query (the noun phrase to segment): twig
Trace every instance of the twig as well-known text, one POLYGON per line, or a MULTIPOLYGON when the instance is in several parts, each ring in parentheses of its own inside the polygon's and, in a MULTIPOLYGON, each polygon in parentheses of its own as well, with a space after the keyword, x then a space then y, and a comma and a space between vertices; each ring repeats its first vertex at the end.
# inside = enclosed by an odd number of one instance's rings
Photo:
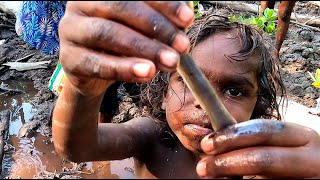
POLYGON ((14 28, 14 26, 10 25, 0 24, 0 29, 1 27, 6 28, 14 28))
POLYGON ((320 19, 320 16, 316 17, 310 19, 303 23, 306 25, 307 25, 307 23, 311 21, 316 19, 320 19))
POLYGON ((308 25, 304 24, 294 21, 290 21, 290 22, 304 27, 309 28, 313 30, 318 31, 320 32, 320 28, 313 27, 308 25))
POLYGON ((23 57, 16 60, 14 61, 17 62, 22 62, 20 61, 25 62, 31 58, 35 53, 31 53, 33 54, 29 54, 23 57))
POLYGON ((309 74, 313 81, 316 81, 315 77, 308 71, 306 72, 309 74))

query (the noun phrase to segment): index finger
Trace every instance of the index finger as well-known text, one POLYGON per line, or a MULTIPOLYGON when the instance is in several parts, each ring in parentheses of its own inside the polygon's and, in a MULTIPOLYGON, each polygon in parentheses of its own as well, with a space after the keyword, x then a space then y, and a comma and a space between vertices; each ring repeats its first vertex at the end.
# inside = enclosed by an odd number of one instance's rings
POLYGON ((139 1, 102 1, 100 2, 85 2, 69 4, 69 6, 73 5, 80 11, 84 14, 88 16, 92 16, 104 18, 126 25, 135 30, 141 33, 157 40, 174 48, 180 53, 184 53, 188 52, 190 44, 188 39, 186 35, 180 30, 176 27, 186 28, 188 24, 184 23, 179 19, 178 15, 183 17, 189 19, 188 22, 193 20, 193 16, 187 17, 183 9, 188 8, 184 3, 178 1, 161 3, 147 3, 139 1), (165 15, 166 12, 172 12, 165 15))
POLYGON ((216 133, 211 139, 207 135, 201 142, 201 147, 204 152, 208 154, 219 154, 229 152, 229 151, 246 147, 259 146, 257 145, 271 146, 292 147, 303 146, 309 143, 311 138, 318 135, 315 131, 309 128, 293 123, 277 121, 278 120, 256 119, 236 124, 216 133))
POLYGON ((193 23, 194 17, 194 13, 193 8, 188 6, 186 2, 189 2, 187 1, 171 1, 169 4, 168 1, 146 1, 146 3, 147 3, 155 9, 160 12, 176 24, 181 28, 183 29, 188 27, 193 23))

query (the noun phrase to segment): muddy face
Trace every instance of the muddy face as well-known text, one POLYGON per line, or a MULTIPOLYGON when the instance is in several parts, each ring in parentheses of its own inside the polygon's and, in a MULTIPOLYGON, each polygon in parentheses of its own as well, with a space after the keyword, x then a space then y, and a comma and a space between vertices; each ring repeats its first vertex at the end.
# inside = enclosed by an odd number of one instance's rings
MULTIPOLYGON (((213 35, 195 47, 191 53, 197 64, 216 90, 220 99, 231 114, 238 122, 244 121, 249 119, 257 102, 258 82, 256 76, 258 68, 258 58, 254 55, 243 61, 235 61, 227 58, 226 56, 239 52, 240 44, 234 32, 228 33, 221 33, 213 35)), ((171 128, 176 134, 179 139, 186 148, 196 153, 202 152, 200 148, 200 142, 203 137, 213 131, 210 123, 209 118, 200 106, 199 102, 195 99, 191 92, 186 86, 181 77, 178 73, 174 73, 170 79, 170 85, 164 101, 163 107, 166 108, 166 113, 168 122, 171 128)))

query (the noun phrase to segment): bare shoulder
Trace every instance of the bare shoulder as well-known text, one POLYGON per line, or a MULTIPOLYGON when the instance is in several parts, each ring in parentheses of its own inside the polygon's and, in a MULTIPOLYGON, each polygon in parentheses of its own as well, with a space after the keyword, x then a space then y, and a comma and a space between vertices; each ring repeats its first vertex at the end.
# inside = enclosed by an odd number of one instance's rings
POLYGON ((151 146, 155 140, 159 138, 161 129, 161 125, 155 120, 151 118, 147 117, 140 117, 128 121, 124 123, 100 123, 98 127, 98 143, 99 148, 98 153, 98 160, 101 159, 106 160, 104 159, 113 160, 122 159, 130 157, 137 157, 141 156, 141 152, 145 152, 145 148, 147 148, 151 146))

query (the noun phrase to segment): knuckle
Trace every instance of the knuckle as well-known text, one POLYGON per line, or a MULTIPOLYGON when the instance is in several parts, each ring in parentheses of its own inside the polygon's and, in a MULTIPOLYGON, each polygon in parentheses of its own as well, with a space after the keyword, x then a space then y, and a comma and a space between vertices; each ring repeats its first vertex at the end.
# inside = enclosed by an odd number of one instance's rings
POLYGON ((118 11, 122 11, 126 10, 132 6, 132 2, 130 1, 109 1, 111 2, 105 1, 106 4, 111 5, 111 8, 114 9, 118 11))
POLYGON ((58 27, 59 39, 61 39, 65 38, 65 34, 64 32, 68 30, 68 28, 71 23, 73 18, 71 17, 73 16, 66 15, 62 17, 59 23, 58 27))
POLYGON ((72 1, 68 1, 66 5, 66 10, 72 9, 77 6, 78 2, 72 1))
POLYGON ((150 17, 151 28, 152 26, 153 28, 153 34, 159 34, 161 31, 163 23, 164 20, 165 22, 165 20, 161 15, 157 14, 152 14, 150 17))
POLYGON ((69 56, 68 49, 69 49, 67 45, 66 47, 64 42, 60 42, 59 58, 59 60, 62 64, 63 65, 67 63, 68 57, 69 56))
POLYGON ((183 2, 179 1, 172 1, 171 4, 171 8, 169 9, 170 11, 173 15, 177 15, 180 9, 183 5, 183 2))
POLYGON ((309 132, 310 139, 315 139, 319 141, 320 137, 318 132, 315 130, 311 128, 308 128, 308 132, 309 132))
POLYGON ((64 71, 68 73, 69 74, 74 74, 76 70, 77 67, 75 65, 78 63, 70 62, 70 59, 74 59, 74 57, 71 57, 74 53, 71 48, 67 45, 64 44, 66 43, 61 43, 60 47, 59 58, 60 61, 63 67, 64 71))
POLYGON ((256 152, 254 151, 250 152, 250 155, 246 158, 248 158, 248 162, 251 162, 253 167, 255 167, 256 168, 258 173, 261 174, 263 174, 266 170, 270 169, 270 168, 274 162, 273 163, 273 159, 276 158, 275 155, 276 154, 269 153, 271 152, 264 150, 266 151, 260 151, 256 152))
POLYGON ((167 44, 170 45, 177 31, 177 29, 167 20, 162 16, 158 14, 153 14, 150 17, 150 21, 152 29, 153 27, 152 36, 153 36, 167 44))
POLYGON ((137 50, 137 53, 139 53, 138 56, 141 57, 143 52, 144 52, 145 49, 147 49, 146 45, 141 38, 136 37, 132 37, 134 38, 130 39, 129 43, 130 45, 130 47, 132 47, 137 50))
POLYGON ((84 61, 82 65, 79 66, 87 67, 89 70, 90 74, 96 77, 100 75, 101 67, 99 62, 99 57, 98 57, 95 55, 90 53, 86 53, 88 54, 85 54, 83 58, 84 58, 84 61))
POLYGON ((115 36, 115 30, 114 32, 115 26, 109 21, 102 21, 99 19, 96 19, 92 20, 89 26, 89 31, 87 32, 91 32, 88 35, 88 41, 93 43, 95 43, 94 39, 95 40, 98 41, 109 42, 113 43, 115 36), (90 41, 89 40, 90 38, 90 41))
POLYGON ((85 66, 88 70, 86 75, 95 77, 107 80, 120 79, 120 75, 121 75, 118 71, 122 70, 121 69, 120 64, 112 61, 108 61, 107 66, 106 63, 102 63, 102 60, 100 56, 96 54, 92 53, 86 53, 88 54, 84 55, 84 59, 83 64, 78 65, 84 68, 85 66))
POLYGON ((126 72, 128 73, 120 73, 123 68, 122 67, 119 63, 115 64, 113 66, 109 68, 110 73, 114 75, 112 76, 116 77, 114 78, 118 80, 123 80, 125 75, 129 73, 129 71, 126 72))

